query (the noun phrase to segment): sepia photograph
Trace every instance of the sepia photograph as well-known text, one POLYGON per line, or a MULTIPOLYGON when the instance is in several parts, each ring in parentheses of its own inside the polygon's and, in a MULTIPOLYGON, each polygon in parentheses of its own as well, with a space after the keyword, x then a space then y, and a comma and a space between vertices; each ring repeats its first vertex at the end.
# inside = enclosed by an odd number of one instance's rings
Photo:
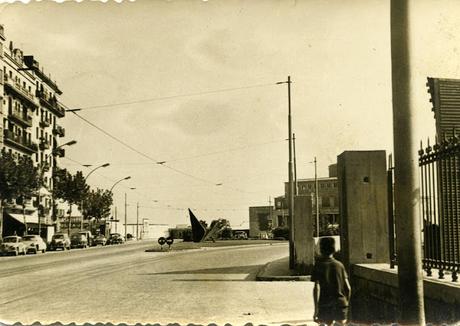
POLYGON ((413 325, 460 325, 460 15, 460 2, 453 0, 78 0, 0 0, 0 325, 210 325, 214 326, 413 325))

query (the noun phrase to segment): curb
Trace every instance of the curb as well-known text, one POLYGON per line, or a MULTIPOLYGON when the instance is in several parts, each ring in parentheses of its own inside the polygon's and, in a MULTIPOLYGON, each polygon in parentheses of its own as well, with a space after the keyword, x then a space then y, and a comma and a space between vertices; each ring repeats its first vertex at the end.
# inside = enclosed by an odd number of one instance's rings
POLYGON ((279 276, 271 275, 264 275, 268 267, 271 262, 270 262, 268 263, 267 263, 261 268, 256 277, 256 281, 310 281, 311 276, 309 275, 288 276, 288 275, 279 276))

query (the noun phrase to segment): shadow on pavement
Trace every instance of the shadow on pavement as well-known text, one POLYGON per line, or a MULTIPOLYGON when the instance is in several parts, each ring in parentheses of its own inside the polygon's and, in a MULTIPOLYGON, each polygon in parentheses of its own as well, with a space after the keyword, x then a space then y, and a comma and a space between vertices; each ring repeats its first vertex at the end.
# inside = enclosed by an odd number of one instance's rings
POLYGON ((213 268, 190 270, 182 270, 162 272, 137 274, 138 275, 179 275, 210 274, 249 274, 243 279, 179 279, 175 281, 255 281, 256 276, 259 271, 265 265, 251 265, 249 266, 235 266, 219 268, 213 268))

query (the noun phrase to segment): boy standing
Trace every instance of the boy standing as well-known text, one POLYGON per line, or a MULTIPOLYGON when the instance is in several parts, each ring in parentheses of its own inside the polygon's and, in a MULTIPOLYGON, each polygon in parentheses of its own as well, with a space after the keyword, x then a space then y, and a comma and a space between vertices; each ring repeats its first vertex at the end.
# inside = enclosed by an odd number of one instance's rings
POLYGON ((330 237, 320 238, 320 250, 321 256, 316 260, 311 277, 311 281, 315 282, 313 293, 315 307, 314 320, 319 323, 330 325, 335 321, 336 323, 343 324, 347 322, 348 309, 351 293, 351 289, 345 269, 342 263, 333 258, 335 250, 335 239, 330 237))

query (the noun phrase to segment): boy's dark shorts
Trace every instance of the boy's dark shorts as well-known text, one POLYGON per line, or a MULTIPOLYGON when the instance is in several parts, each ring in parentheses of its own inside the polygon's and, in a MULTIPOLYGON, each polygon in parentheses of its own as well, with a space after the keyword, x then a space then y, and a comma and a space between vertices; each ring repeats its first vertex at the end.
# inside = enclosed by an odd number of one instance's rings
POLYGON ((329 323, 333 321, 333 320, 338 321, 347 320, 348 318, 348 307, 332 306, 319 306, 318 316, 319 322, 329 323))

